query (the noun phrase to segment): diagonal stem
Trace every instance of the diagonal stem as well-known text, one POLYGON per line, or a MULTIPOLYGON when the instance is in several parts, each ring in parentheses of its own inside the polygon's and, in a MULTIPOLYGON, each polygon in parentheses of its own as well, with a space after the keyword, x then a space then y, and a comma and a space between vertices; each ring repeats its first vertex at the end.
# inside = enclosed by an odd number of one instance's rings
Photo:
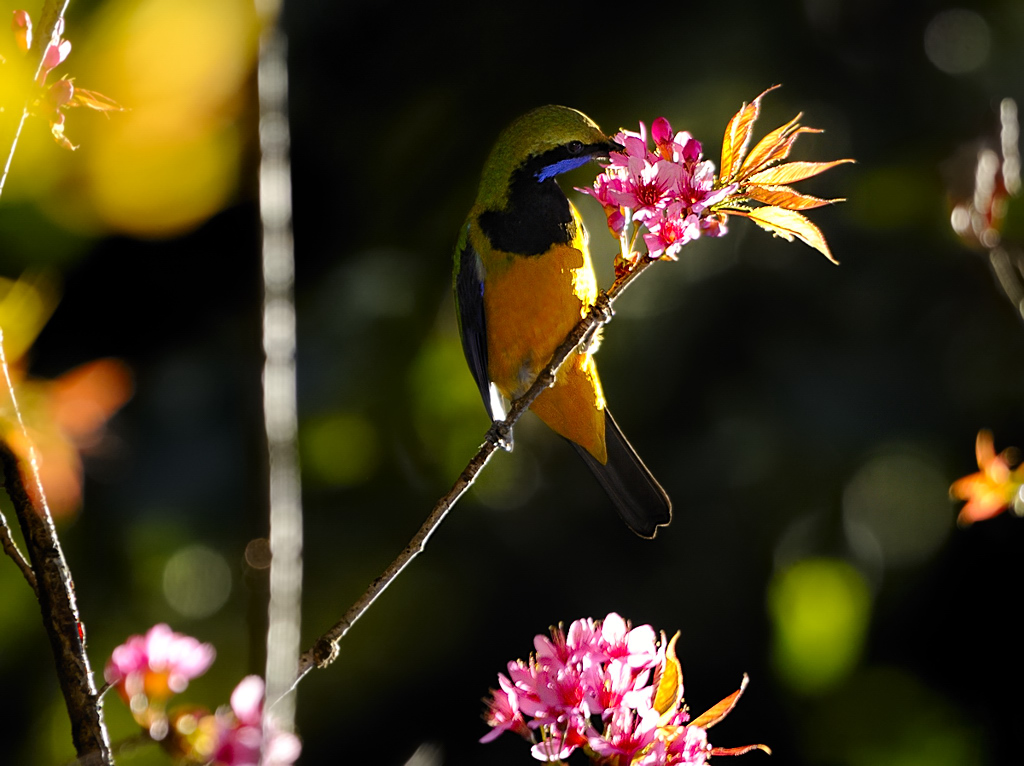
POLYGON ((496 450, 503 434, 507 434, 530 405, 554 381, 556 372, 582 342, 611 319, 611 304, 635 279, 655 261, 644 258, 630 271, 599 296, 597 302, 556 349, 547 367, 523 396, 513 402, 505 420, 493 424, 484 442, 447 493, 438 500, 430 514, 409 543, 398 556, 343 615, 341 619, 318 639, 313 646, 301 655, 298 672, 293 687, 315 667, 325 667, 333 662, 338 654, 340 641, 352 626, 417 555, 423 551, 429 538, 450 510, 470 486, 496 450))

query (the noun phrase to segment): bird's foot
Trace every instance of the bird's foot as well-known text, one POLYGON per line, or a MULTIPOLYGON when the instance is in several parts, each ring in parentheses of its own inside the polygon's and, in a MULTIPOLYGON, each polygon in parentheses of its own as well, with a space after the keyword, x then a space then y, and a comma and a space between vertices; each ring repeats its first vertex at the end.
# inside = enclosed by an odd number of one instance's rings
POLYGON ((503 421, 495 420, 486 435, 486 440, 504 451, 509 452, 513 451, 513 437, 512 428, 503 421))
POLYGON ((601 325, 605 324, 611 320, 614 315, 614 312, 610 298, 606 292, 600 292, 590 311, 598 313, 601 325))
POLYGON ((600 345, 603 326, 614 316, 612 305, 606 293, 601 292, 592 307, 591 313, 595 315, 597 320, 586 333, 581 340, 579 348, 582 353, 595 353, 600 345))

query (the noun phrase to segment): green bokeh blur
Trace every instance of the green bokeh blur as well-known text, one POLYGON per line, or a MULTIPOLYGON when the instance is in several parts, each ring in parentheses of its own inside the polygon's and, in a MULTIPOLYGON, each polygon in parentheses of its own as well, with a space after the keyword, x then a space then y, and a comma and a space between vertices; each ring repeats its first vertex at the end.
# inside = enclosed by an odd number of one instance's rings
MULTIPOLYGON (((528 655, 533 635, 560 621, 615 612, 679 637, 689 707, 698 713, 736 689, 743 672, 752 680, 736 711, 710 734, 715 746, 766 742, 784 764, 1005 764, 1019 759, 1021 663, 1014 603, 1024 529, 1013 517, 956 530, 947 484, 972 470, 975 432, 991 427, 998 448, 1024 444, 1024 321, 1003 297, 983 255, 958 241, 949 225, 950 189, 969 190, 979 141, 995 142, 999 99, 1024 100, 1024 6, 1017 0, 982 0, 961 11, 946 3, 819 0, 641 7, 547 3, 347 4, 313 0, 285 4, 293 143, 300 432, 305 508, 304 646, 332 624, 401 549, 483 439, 488 423, 460 350, 450 285, 451 250, 495 134, 514 117, 544 102, 577 106, 610 131, 663 115, 697 137, 715 160, 726 121, 768 85, 758 136, 793 117, 827 132, 800 138, 796 159, 857 159, 801 186, 809 193, 849 201, 811 212, 842 266, 733 218, 727 238, 697 241, 622 296, 597 358, 615 418, 675 501, 675 522, 652 543, 632 537, 573 452, 529 415, 516 428, 514 453, 498 454, 419 557, 343 640, 339 661, 299 685, 298 722, 306 763, 405 763, 421 746, 446 765, 530 763, 527 745, 509 735, 482 746, 481 700, 509 660, 528 655)), ((59 522, 98 674, 115 645, 161 621, 216 645, 219 659, 182 697, 215 708, 245 673, 262 671, 267 571, 246 563, 246 544, 267 534, 261 399, 260 278, 256 200, 255 26, 243 0, 76 0, 68 6, 69 74, 132 109, 108 118, 78 110, 67 115, 75 154, 57 148, 40 119, 29 124, 0 204, 0 278, 39 268, 61 286, 62 300, 30 352, 30 374, 50 379, 88 360, 114 355, 133 368, 135 393, 86 460, 84 508, 59 522)), ((0 737, 12 764, 58 764, 74 755, 37 609, 13 564, 0 559, 0 737)), ((614 248, 596 204, 579 197, 600 279, 608 285, 614 248)), ((105 708, 115 741, 135 733, 130 716, 111 694, 105 708)), ((158 749, 141 747, 118 758, 124 764, 166 763, 158 749)), ((1024 243, 1024 202, 1010 206, 1007 233, 1024 243)), ((562 188, 590 183, 592 168, 573 172, 562 188)))

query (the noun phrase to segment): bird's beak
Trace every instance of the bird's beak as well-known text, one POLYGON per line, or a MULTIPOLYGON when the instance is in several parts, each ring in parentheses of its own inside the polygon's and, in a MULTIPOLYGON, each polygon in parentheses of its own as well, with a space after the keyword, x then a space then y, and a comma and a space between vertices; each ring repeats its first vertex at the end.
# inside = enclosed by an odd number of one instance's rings
POLYGON ((621 152, 625 151, 625 146, 613 140, 609 139, 606 143, 599 145, 598 151, 596 151, 593 155, 595 159, 603 160, 607 160, 609 153, 616 152, 621 152))

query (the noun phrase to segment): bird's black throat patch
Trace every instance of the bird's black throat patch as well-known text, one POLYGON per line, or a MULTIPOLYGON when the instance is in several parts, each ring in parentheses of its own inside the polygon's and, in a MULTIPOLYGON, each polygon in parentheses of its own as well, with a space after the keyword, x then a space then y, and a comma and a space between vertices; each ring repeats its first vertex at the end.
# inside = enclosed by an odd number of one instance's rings
POLYGON ((558 147, 528 159, 515 171, 510 179, 508 201, 504 209, 485 211, 478 216, 481 228, 495 249, 521 255, 540 255, 548 251, 553 244, 570 244, 577 234, 567 198, 557 184, 554 176, 543 177, 545 173, 567 160, 586 157, 590 158, 607 152, 609 147, 605 145, 584 145, 573 151, 566 146, 558 147))

